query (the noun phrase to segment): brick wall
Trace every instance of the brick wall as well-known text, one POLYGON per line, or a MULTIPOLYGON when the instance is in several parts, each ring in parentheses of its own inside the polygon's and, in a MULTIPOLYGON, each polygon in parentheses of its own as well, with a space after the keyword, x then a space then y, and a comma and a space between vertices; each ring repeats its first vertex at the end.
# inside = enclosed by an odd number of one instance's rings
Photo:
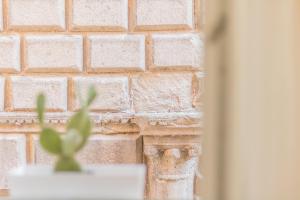
POLYGON ((49 164, 54 160, 44 153, 38 145, 38 130, 36 116, 34 112, 36 94, 42 91, 47 95, 48 116, 46 120, 59 128, 63 127, 71 113, 79 107, 78 92, 84 94, 89 84, 94 84, 99 94, 92 108, 92 115, 95 125, 95 133, 86 149, 81 152, 78 159, 87 164, 110 163, 146 163, 148 167, 148 174, 146 195, 151 198, 177 197, 182 198, 190 197, 195 191, 194 185, 198 182, 199 173, 197 166, 200 149, 199 139, 201 135, 202 126, 201 99, 203 91, 203 55, 204 41, 201 33, 203 26, 203 2, 199 0, 0 0, 0 164, 0 194, 4 194, 8 188, 6 174, 9 170, 27 163, 49 164))

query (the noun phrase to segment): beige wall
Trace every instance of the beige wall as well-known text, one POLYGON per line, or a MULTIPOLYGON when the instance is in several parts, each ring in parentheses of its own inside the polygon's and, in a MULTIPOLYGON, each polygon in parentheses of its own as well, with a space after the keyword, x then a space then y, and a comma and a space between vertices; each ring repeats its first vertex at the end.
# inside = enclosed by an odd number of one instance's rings
POLYGON ((34 113, 36 93, 43 91, 47 96, 48 122, 58 127, 62 127, 70 113, 78 108, 78 91, 84 94, 90 84, 96 85, 99 96, 92 107, 92 117, 96 124, 95 135, 86 149, 79 155, 79 159, 86 164, 111 163, 136 163, 145 162, 149 168, 147 190, 147 195, 152 198, 165 198, 169 197, 184 198, 190 197, 194 192, 194 183, 196 179, 197 159, 200 152, 199 137, 201 133, 202 105, 204 38, 202 34, 204 9, 200 0, 162 0, 158 1, 138 0, 0 0, 0 74, 0 192, 8 189, 6 174, 9 170, 27 163, 51 163, 53 159, 46 155, 38 145, 36 118, 34 113))
POLYGON ((214 0, 209 2, 207 23, 208 69, 209 73, 207 95, 207 129, 203 159, 204 175, 207 179, 204 195, 208 200, 270 200, 285 199, 294 200, 299 199, 299 144, 299 65, 299 1, 288 0, 284 1, 238 0, 230 0, 224 1, 214 0), (218 23, 221 18, 224 23, 218 23))

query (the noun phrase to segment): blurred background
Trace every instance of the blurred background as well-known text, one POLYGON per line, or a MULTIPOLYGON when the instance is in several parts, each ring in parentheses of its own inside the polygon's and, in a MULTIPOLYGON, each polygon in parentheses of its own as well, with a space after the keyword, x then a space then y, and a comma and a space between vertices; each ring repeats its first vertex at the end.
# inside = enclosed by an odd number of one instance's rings
POLYGON ((300 163, 300 144, 299 89, 300 45, 299 41, 300 31, 300 0, 209 0, 207 4, 206 34, 208 77, 206 93, 206 130, 204 144, 205 148, 201 160, 204 176, 203 193, 204 199, 215 200, 295 200, 300 199, 300 175, 299 171, 300 163))

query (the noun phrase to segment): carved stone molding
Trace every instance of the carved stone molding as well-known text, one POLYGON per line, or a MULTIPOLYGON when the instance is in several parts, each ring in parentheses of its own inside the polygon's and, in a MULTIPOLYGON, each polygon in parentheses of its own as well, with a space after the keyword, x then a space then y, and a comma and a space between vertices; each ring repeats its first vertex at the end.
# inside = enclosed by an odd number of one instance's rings
MULTIPOLYGON (((26 112, 3 112, 5 113, 0 113, 0 124, 10 124, 19 125, 30 124, 34 124, 38 123, 38 121, 36 113, 26 112)), ((93 113, 90 115, 95 124, 105 125, 106 124, 112 123, 125 124, 130 123, 130 121, 133 117, 133 115, 129 113, 97 113, 93 113)), ((61 113, 56 112, 58 113, 47 113, 45 117, 45 123, 60 124, 64 124, 66 123, 68 119, 73 113, 69 112, 61 113)))
MULTIPOLYGON (((158 128, 161 135, 164 131, 168 134, 172 128, 173 135, 184 135, 184 129, 194 129, 194 134, 200 134, 199 130, 202 126, 202 113, 198 112, 187 112, 185 113, 164 113, 160 114, 156 113, 139 114, 131 113, 91 113, 90 115, 95 125, 95 131, 106 134, 113 133, 120 133, 124 132, 126 133, 133 132, 135 133, 140 132, 146 135, 155 135, 158 128)), ((38 122, 36 114, 32 112, 28 113, 24 112, 2 112, 0 115, 0 131, 5 132, 25 131, 34 132, 38 131, 38 127, 36 126, 38 122)), ((45 121, 55 126, 64 125, 72 114, 71 112, 59 113, 47 113, 45 117, 45 121)))
POLYGON ((147 197, 150 199, 193 199, 194 193, 194 185, 198 175, 197 171, 198 169, 198 159, 201 152, 201 145, 194 141, 200 141, 199 138, 193 137, 185 139, 186 136, 174 138, 175 137, 163 137, 160 143, 156 138, 144 136, 144 153, 146 162, 148 167, 147 190, 147 197))
POLYGON ((184 112, 182 113, 163 113, 141 114, 136 114, 133 121, 137 124, 138 124, 142 131, 143 130, 151 129, 151 128, 159 126, 159 127, 172 128, 198 128, 202 127, 202 121, 203 113, 201 112, 184 112))

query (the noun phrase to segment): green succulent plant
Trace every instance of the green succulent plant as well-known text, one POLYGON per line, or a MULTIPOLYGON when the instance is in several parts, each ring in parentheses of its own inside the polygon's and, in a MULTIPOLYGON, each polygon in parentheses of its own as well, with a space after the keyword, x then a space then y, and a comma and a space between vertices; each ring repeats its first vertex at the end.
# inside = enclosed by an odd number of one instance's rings
POLYGON ((88 94, 88 97, 84 103, 82 100, 82 107, 70 118, 66 127, 65 133, 61 133, 47 125, 44 121, 45 105, 46 99, 43 93, 39 94, 37 98, 37 110, 39 122, 41 128, 40 137, 40 143, 43 148, 48 152, 57 156, 57 161, 55 165, 55 171, 59 172, 66 171, 76 172, 81 171, 81 167, 75 158, 76 153, 84 147, 88 140, 91 134, 92 128, 92 122, 89 116, 89 107, 96 97, 97 95, 94 87, 90 87, 88 94))

